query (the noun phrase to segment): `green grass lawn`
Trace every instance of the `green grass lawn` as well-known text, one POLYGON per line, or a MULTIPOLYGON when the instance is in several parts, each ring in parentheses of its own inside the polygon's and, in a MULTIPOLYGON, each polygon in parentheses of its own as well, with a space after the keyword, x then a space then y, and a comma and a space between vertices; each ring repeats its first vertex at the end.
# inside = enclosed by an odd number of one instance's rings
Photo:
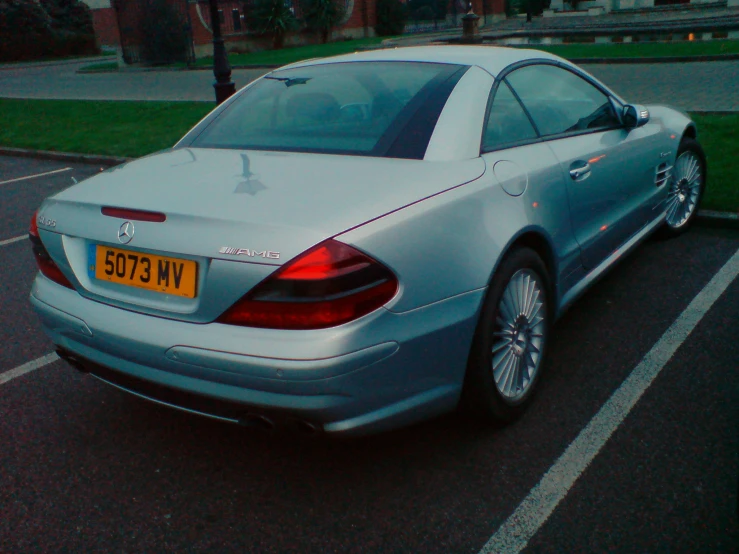
POLYGON ((104 62, 102 63, 98 63, 87 65, 82 67, 77 70, 80 73, 90 73, 105 72, 116 71, 119 69, 118 62, 104 62))
MULTIPOLYGON (((98 102, 85 101, 0 99, 0 146, 132 157, 137 157, 171 146, 214 107, 212 103, 194 102, 98 102)), ((698 126, 698 135, 707 155, 709 166, 709 185, 702 205, 707 209, 739 212, 739 133, 739 114, 722 115, 696 114, 694 118, 698 126)))
MULTIPOLYGON (((229 62, 233 65, 283 65, 307 59, 319 57, 326 57, 354 52, 358 50, 365 49, 380 45, 384 37, 372 37, 374 38, 359 39, 333 42, 322 44, 286 48, 279 50, 269 50, 245 54, 229 54, 229 62)), ((212 66, 212 57, 198 59, 195 66, 212 66)))
POLYGON ((653 42, 645 43, 578 44, 544 45, 528 45, 523 47, 546 51, 568 59, 603 58, 610 58, 623 57, 628 58, 651 57, 733 54, 739 53, 739 40, 711 40, 706 41, 653 42))
POLYGON ((133 157, 138 157, 173 145, 198 121, 214 107, 212 103, 198 102, 134 102, 0 99, 0 145, 24 148, 133 157))
POLYGON ((698 138, 706 153, 708 165, 708 185, 701 208, 713 210, 739 212, 739 164, 736 160, 739 156, 739 114, 723 115, 693 114, 698 130, 698 138))

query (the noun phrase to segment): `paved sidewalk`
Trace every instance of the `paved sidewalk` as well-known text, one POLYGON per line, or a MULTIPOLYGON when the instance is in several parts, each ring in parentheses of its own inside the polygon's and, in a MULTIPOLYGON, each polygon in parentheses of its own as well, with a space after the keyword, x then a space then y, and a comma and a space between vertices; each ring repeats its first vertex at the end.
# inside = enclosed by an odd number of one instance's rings
MULTIPOLYGON (((76 74, 77 69, 91 62, 84 62, 61 64, 45 66, 27 66, 0 72, 0 97, 11 98, 107 100, 135 100, 142 101, 157 100, 180 101, 214 101, 214 93, 212 85, 214 79, 212 71, 126 71, 110 73, 76 74)), ((269 70, 264 69, 234 70, 233 79, 238 87, 242 87, 269 70)))
POLYGON ((84 63, 88 64, 104 62, 112 62, 116 60, 116 56, 108 56, 101 55, 97 56, 61 59, 32 61, 28 61, 8 63, 0 63, 0 71, 6 70, 29 69, 53 66, 84 63))
MULTIPOLYGON (((0 97, 11 98, 112 100, 125 100, 214 101, 213 76, 210 71, 165 71, 77 74, 76 69, 84 63, 28 68, 5 71, 0 75, 0 97)), ((607 84, 629 101, 639 103, 663 103, 689 111, 739 111, 739 61, 729 62, 673 63, 621 65, 584 65, 583 67, 607 84)), ((233 74, 234 83, 240 88, 269 70, 263 69, 235 70, 233 74)))

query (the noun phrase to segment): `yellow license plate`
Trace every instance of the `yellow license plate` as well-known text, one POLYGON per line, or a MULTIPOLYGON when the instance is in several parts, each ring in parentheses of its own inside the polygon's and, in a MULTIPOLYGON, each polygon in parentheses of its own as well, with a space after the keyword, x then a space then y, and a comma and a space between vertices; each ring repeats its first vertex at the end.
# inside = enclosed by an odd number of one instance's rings
POLYGON ((120 284, 194 299, 197 291, 197 263, 193 261, 142 253, 128 250, 124 250, 96 244, 94 259, 94 278, 120 284))

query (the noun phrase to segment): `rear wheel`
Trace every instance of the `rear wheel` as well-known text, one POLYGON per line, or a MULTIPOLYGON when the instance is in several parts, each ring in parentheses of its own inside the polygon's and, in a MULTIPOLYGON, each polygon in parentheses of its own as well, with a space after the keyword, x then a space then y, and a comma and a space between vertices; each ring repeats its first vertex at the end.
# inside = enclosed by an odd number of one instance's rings
POLYGON ((667 238, 673 237, 685 232, 695 219, 705 186, 706 179, 706 167, 705 156, 699 143, 693 139, 686 137, 681 141, 673 171, 667 198, 667 216, 661 234, 667 238))
POLYGON ((550 327, 549 282, 545 265, 536 252, 528 248, 519 248, 509 253, 501 264, 492 281, 479 320, 469 359, 463 397, 464 406, 488 421, 507 422, 515 420, 524 412, 532 397, 543 365, 550 327))

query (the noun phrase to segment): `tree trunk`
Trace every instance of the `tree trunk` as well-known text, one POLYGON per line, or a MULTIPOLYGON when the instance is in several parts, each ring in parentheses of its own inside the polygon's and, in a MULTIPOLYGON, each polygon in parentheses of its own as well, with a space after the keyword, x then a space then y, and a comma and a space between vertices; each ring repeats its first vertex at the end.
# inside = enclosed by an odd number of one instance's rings
POLYGON ((274 33, 273 40, 273 49, 276 50, 282 49, 284 45, 284 34, 282 31, 278 31, 274 33))

